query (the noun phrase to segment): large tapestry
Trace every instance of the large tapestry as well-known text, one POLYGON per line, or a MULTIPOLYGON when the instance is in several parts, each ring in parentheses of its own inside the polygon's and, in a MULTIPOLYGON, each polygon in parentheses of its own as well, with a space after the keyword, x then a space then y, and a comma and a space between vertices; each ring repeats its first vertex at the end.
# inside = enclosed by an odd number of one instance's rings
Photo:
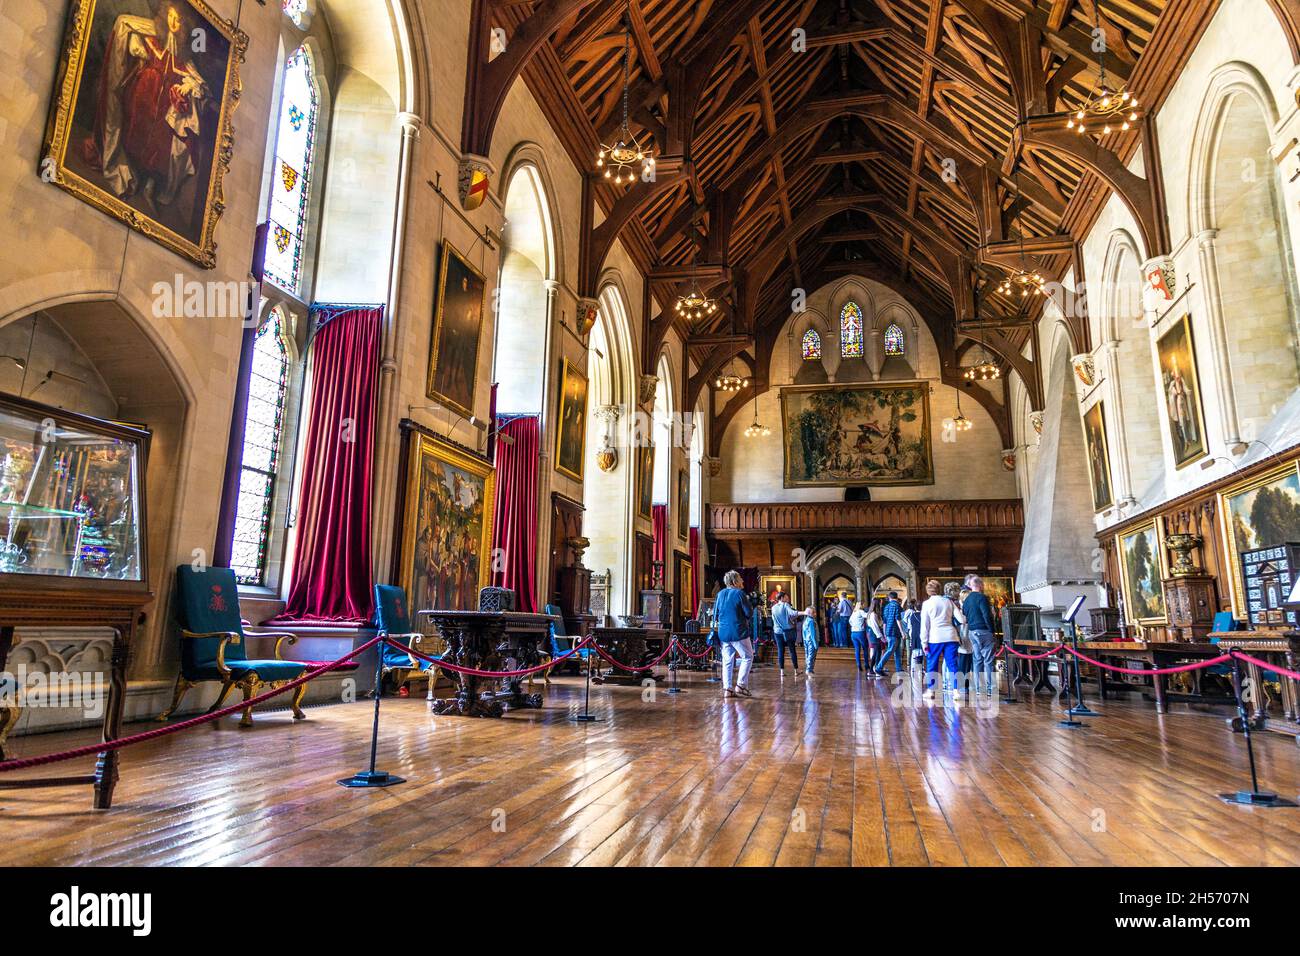
POLYGON ((1169 430, 1176 467, 1180 468, 1204 456, 1207 450, 1190 320, 1189 315, 1185 317, 1158 339, 1157 348, 1169 430))
POLYGON ((168 247, 209 268, 215 266, 215 226, 223 208, 222 179, 230 161, 232 142, 231 114, 240 93, 239 69, 248 37, 216 14, 203 0, 73 0, 40 163, 41 176, 168 247))
POLYGON ((784 486, 788 488, 808 487, 879 486, 932 484, 934 480, 929 421, 929 386, 926 382, 883 385, 789 387, 782 390, 784 462, 784 486))
POLYGON ((1223 523, 1225 546, 1232 577, 1233 606, 1238 617, 1244 619, 1246 607, 1240 558, 1242 552, 1300 541, 1300 476, 1294 464, 1246 481, 1219 494, 1219 510, 1223 523))
POLYGON ((487 462, 462 449, 419 431, 410 431, 408 439, 399 573, 413 609, 478 609, 478 589, 487 585, 490 575, 490 549, 496 473, 487 462))

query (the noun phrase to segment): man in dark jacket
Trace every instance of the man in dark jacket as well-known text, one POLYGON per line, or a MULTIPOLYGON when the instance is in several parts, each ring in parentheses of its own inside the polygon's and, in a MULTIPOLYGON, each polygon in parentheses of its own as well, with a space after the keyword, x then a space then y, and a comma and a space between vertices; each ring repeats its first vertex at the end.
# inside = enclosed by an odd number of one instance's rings
POLYGON ((993 612, 989 600, 983 592, 984 583, 978 574, 967 574, 965 584, 971 591, 962 604, 962 613, 966 620, 967 634, 972 646, 972 667, 975 683, 974 691, 992 697, 996 683, 994 659, 993 612))

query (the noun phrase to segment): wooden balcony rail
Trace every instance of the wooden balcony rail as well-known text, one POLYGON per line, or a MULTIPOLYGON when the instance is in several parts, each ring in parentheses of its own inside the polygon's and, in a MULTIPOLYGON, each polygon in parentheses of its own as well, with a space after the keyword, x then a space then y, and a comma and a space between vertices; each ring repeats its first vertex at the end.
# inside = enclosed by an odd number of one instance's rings
POLYGON ((965 500, 777 503, 711 504, 707 506, 709 533, 722 536, 845 535, 902 533, 911 536, 968 536, 998 534, 1019 534, 1023 532, 1024 516, 1022 501, 1018 498, 965 500))

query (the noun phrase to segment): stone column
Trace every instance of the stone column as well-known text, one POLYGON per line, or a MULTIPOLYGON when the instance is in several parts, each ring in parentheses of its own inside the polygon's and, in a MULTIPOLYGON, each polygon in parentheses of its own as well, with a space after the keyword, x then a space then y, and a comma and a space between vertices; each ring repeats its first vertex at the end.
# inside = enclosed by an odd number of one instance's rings
POLYGON ((1225 443, 1234 454, 1243 449, 1229 357, 1225 320, 1217 261, 1216 244, 1218 229, 1207 229, 1197 235, 1198 252, 1201 276, 1205 291, 1204 296, 1208 311, 1211 342, 1210 348, 1215 370, 1215 395, 1225 443))

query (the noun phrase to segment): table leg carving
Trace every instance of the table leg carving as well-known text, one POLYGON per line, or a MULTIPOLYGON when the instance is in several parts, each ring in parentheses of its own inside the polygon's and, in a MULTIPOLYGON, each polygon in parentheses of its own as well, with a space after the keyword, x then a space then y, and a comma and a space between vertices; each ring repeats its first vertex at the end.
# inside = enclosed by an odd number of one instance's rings
MULTIPOLYGON (((103 726, 103 742, 115 741, 120 735, 126 692, 127 667, 129 663, 132 628, 115 627, 110 663, 109 695, 106 703, 103 726)), ((93 804, 94 809, 110 809, 112 802, 113 793, 119 778, 118 763, 118 750, 100 752, 96 765, 93 804)))

